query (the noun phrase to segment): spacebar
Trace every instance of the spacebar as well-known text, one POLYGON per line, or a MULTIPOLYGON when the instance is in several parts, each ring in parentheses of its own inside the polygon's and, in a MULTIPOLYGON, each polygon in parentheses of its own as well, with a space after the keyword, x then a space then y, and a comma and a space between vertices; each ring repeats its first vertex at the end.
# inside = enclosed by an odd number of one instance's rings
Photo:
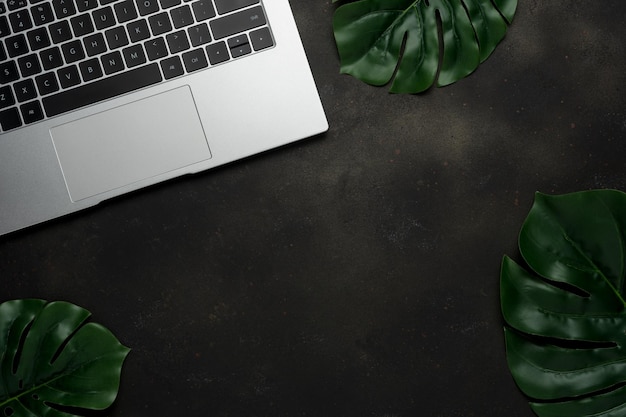
POLYGON ((54 116, 63 113, 121 95, 159 82, 162 80, 160 71, 157 62, 149 65, 137 68, 121 73, 69 90, 45 97, 42 100, 43 106, 48 117, 54 116))

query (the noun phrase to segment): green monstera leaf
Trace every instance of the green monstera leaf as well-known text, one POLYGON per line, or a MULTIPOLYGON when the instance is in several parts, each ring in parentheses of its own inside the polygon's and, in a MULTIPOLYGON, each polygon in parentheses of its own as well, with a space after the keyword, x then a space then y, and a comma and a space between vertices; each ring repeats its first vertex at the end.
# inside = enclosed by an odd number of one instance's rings
POLYGON ((69 303, 29 299, 8 301, 0 304, 0 417, 71 417, 81 409, 101 410, 109 407, 116 398, 119 385, 121 366, 129 351, 106 329, 100 325, 86 322, 90 315, 88 311, 69 303))
POLYGON ((504 256, 501 272, 501 307, 506 324, 505 335, 508 366, 519 388, 529 397, 532 408, 539 417, 626 417, 626 194, 613 190, 594 190, 558 196, 538 194, 520 233, 518 249, 531 270, 526 269, 504 256))
POLYGON ((480 63, 487 59, 504 36, 516 10, 518 0, 361 0, 340 6, 335 12, 333 22, 335 38, 341 62, 341 72, 349 74, 367 83, 378 86, 386 84, 393 78, 390 91, 397 93, 417 93, 427 90, 437 80, 437 86, 444 86, 456 82, 474 71, 480 63), (438 24, 442 28, 440 37, 438 24))

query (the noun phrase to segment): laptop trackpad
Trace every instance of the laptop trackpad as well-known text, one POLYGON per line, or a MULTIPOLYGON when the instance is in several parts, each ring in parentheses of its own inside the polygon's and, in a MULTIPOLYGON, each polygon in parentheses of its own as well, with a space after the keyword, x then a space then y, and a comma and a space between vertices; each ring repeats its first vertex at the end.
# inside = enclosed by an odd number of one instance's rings
POLYGON ((52 137, 71 199, 77 201, 160 175, 211 158, 210 152, 189 86, 185 86, 50 129, 52 137))

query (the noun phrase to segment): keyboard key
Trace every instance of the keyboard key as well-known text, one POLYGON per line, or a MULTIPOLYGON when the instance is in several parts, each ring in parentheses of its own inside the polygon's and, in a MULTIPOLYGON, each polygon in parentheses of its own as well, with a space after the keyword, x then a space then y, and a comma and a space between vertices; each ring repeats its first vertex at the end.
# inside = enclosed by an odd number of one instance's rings
POLYGON ((266 27, 250 32, 249 37, 250 35, 250 40, 255 51, 257 51, 268 48, 274 45, 273 39, 271 34, 269 28, 266 27))
POLYGON ((245 34, 238 36, 228 39, 228 45, 232 57, 235 58, 251 53, 251 47, 245 34))
POLYGON ((3 38, 11 34, 11 30, 10 29, 8 20, 6 16, 0 16, 0 38, 3 38))
POLYGON ((170 12, 174 26, 177 29, 190 25, 194 23, 193 16, 190 8, 188 5, 184 5, 171 10, 170 12))
POLYGON ((89 10, 94 9, 98 7, 98 1, 96 0, 76 0, 76 4, 79 11, 83 12, 89 10))
POLYGON ((73 30, 76 37, 78 37, 94 32, 94 26, 92 22, 91 18, 89 14, 82 14, 70 19, 71 25, 73 30))
POLYGON ((50 25, 49 29, 52 39, 55 44, 59 44, 66 41, 71 40, 72 36, 71 30, 68 22, 64 20, 62 21, 56 22, 50 25))
POLYGON ((211 42, 211 38, 208 26, 205 22, 201 24, 188 28, 188 32, 191 43, 194 47, 202 45, 211 42))
POLYGON ((161 7, 164 8, 168 8, 176 6, 180 4, 181 4, 181 0, 160 0, 161 2, 161 7))
POLYGON ((129 36, 132 42, 137 42, 148 39, 150 36, 150 34, 147 22, 144 20, 139 20, 134 22, 127 24, 127 28, 129 36))
POLYGON ((59 86, 55 75, 52 71, 38 76, 35 78, 35 82, 39 91, 40 95, 45 95, 50 94, 59 90, 59 86))
POLYGON ((29 77, 41 72, 41 66, 38 58, 36 54, 32 54, 25 56, 18 59, 18 64, 22 77, 29 77))
POLYGON ((81 41, 77 39, 62 45, 61 47, 66 63, 72 63, 80 60, 85 58, 85 53, 81 41))
POLYGON ((9 61, 0 63, 0 84, 6 84, 13 81, 18 80, 20 76, 19 75, 18 69, 15 61, 9 61))
POLYGON ((15 10, 19 8, 26 7, 27 3, 27 1, 25 0, 9 0, 7 1, 8 9, 11 10, 15 10))
POLYGON ((109 75, 123 70, 125 68, 124 65, 122 56, 119 51, 114 51, 101 57, 101 61, 105 74, 109 75))
POLYGON ((13 13, 9 14, 9 20, 11 24, 11 27, 14 32, 20 32, 32 28, 33 24, 30 15, 27 10, 20 10, 13 13))
POLYGON ((63 65, 63 62, 60 49, 56 46, 40 52, 40 58, 44 69, 48 70, 59 67, 59 66, 63 65))
POLYGON ((84 81, 89 82, 94 80, 103 76, 103 72, 98 59, 94 58, 89 60, 81 62, 79 65, 80 72, 84 81))
POLYGON ((28 103, 27 103, 20 106, 20 110, 22 114, 23 119, 26 124, 30 124, 43 119, 44 115, 39 101, 33 101, 28 103))
POLYGON ((187 72, 191 72, 199 70, 208 66, 208 63, 204 51, 201 49, 197 49, 184 53, 182 56, 185 68, 186 68, 187 72))
POLYGON ((17 108, 10 108, 0 112, 0 127, 5 131, 13 129, 21 126, 22 124, 17 108))
POLYGON ((163 12, 152 16, 148 19, 150 27, 154 36, 158 36, 167 32, 171 31, 172 27, 169 16, 166 12, 163 12))
POLYGON ((172 54, 181 52, 190 48, 190 45, 185 32, 183 31, 179 31, 167 35, 166 38, 169 49, 172 54))
POLYGON ((206 47, 208 57, 211 64, 214 65, 224 62, 230 59, 229 52, 228 54, 228 49, 225 42, 221 41, 210 45, 206 47))
POLYGON ((104 37, 101 33, 95 33, 84 38, 83 41, 86 54, 91 57, 105 52, 107 51, 107 48, 104 37))
POLYGON ((192 3, 193 13, 195 17, 196 21, 200 22, 216 16, 216 14, 211 1, 209 0, 199 0, 192 3))
POLYGON ((103 6, 114 2, 119 0, 100 0, 100 4, 103 6))
POLYGON ((81 81, 78 69, 74 64, 70 66, 66 67, 57 70, 57 74, 60 84, 62 88, 67 88, 78 85, 81 81))
POLYGON ((173 56, 162 61, 161 62, 161 66, 165 79, 170 79, 184 74, 183 66, 179 56, 173 56))
POLYGON ((165 41, 162 37, 161 37, 150 40, 144 43, 144 45, 148 59, 151 61, 163 58, 167 56, 168 52, 165 41))
POLYGON ((15 104, 15 99, 13 95, 13 93, 10 86, 2 86, 4 87, 0 87, 0 109, 2 109, 11 106, 15 104))
POLYGON ((31 79, 27 79, 22 81, 16 82, 13 87, 14 87, 16 97, 18 102, 22 102, 34 99, 37 97, 37 91, 35 87, 34 81, 31 79))
POLYGON ((39 5, 34 6, 30 8, 34 22, 37 26, 46 24, 52 22, 54 18, 53 12, 52 8, 50 4, 46 2, 39 5))
POLYGON ((117 17, 119 23, 125 23, 132 20, 136 19, 138 16, 133 0, 126 0, 121 2, 114 5, 115 14, 117 17))
POLYGON ((113 9, 110 7, 106 7, 101 9, 95 10, 92 14, 95 26, 98 30, 102 30, 113 26, 116 24, 113 9))
POLYGON ((73 0, 53 0, 52 4, 55 12, 58 19, 62 19, 76 14, 76 9, 73 0))
POLYGON ((255 4, 259 3, 259 0, 215 0, 216 6, 220 14, 228 13, 229 12, 245 7, 255 4))
POLYGON ((144 64, 147 60, 142 46, 139 44, 137 45, 133 45, 129 47, 124 49, 122 52, 125 58, 126 64, 129 68, 144 64))
POLYGON ((158 0, 136 0, 136 5, 140 15, 145 16, 159 11, 158 0))
POLYGON ((110 49, 116 49, 125 46, 129 43, 128 38, 125 31, 123 27, 115 27, 105 32, 106 39, 110 49))
POLYGON ((266 20, 262 8, 259 6, 248 9, 216 19, 210 22, 210 25, 215 39, 219 39, 231 36, 257 27, 266 25, 266 20))
POLYGON ((8 53, 9 57, 16 57, 25 54, 29 52, 28 43, 27 45, 26 37, 22 34, 20 34, 6 39, 6 46, 8 53))
POLYGON ((45 27, 40 27, 28 32, 27 33, 27 37, 31 50, 35 51, 50 46, 51 42, 47 31, 45 27))
POLYGON ((157 63, 153 63, 146 66, 140 67, 106 78, 46 97, 42 100, 45 112, 48 116, 52 116, 67 112, 87 105, 92 104, 124 94, 162 81, 161 74, 157 63))

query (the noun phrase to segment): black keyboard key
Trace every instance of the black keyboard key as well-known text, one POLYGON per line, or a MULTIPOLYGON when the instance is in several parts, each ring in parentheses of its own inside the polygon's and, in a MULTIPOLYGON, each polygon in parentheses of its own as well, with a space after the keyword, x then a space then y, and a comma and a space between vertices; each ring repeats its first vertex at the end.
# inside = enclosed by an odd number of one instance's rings
POLYGON ((15 10, 19 8, 26 7, 27 3, 27 1, 25 0, 8 0, 7 3, 8 9, 11 10, 15 10))
POLYGON ((262 7, 259 6, 248 9, 216 19, 210 22, 210 25, 215 39, 219 39, 231 36, 257 27, 266 25, 266 19, 262 7))
POLYGON ((188 26, 194 23, 193 16, 190 8, 188 5, 184 5, 171 10, 170 11, 171 16, 173 24, 176 29, 182 28, 183 27, 188 26))
POLYGON ((158 0, 136 0, 136 5, 140 15, 145 16, 156 12, 160 10, 159 9, 158 0))
POLYGON ((43 106, 48 116, 53 116, 104 100, 108 99, 157 83, 162 80, 161 74, 157 62, 146 66, 140 67, 106 78, 43 98, 43 106))
POLYGON ((23 9, 25 10, 20 10, 13 13, 9 14, 9 19, 13 32, 19 32, 27 30, 33 27, 33 24, 30 15, 27 10, 23 9))
POLYGON ((124 65, 122 56, 119 51, 114 51, 101 57, 101 61, 105 74, 109 75, 123 70, 125 68, 124 65))
POLYGON ((137 42, 148 39, 150 36, 150 34, 147 22, 144 20, 139 20, 134 22, 127 24, 127 28, 129 36, 132 42, 137 42))
POLYGON ((31 50, 35 51, 41 49, 45 48, 51 45, 50 39, 47 31, 45 27, 40 27, 28 32, 27 33, 27 37, 31 50))
POLYGON ((44 115, 39 101, 31 101, 33 102, 26 103, 20 106, 20 110, 22 114, 23 119, 26 124, 30 124, 43 119, 44 115))
POLYGON ((139 43, 138 45, 133 45, 127 48, 122 51, 126 64, 129 68, 141 65, 147 62, 146 57, 142 47, 139 43))
POLYGON ((39 91, 40 95, 50 94, 59 90, 59 86, 54 72, 50 72, 38 76, 35 78, 35 82, 39 91))
POLYGON ((119 23, 125 23, 132 20, 136 19, 138 16, 133 0, 126 0, 115 4, 114 7, 115 13, 119 23))
POLYGON ((50 3, 46 3, 48 2, 31 7, 31 12, 34 22, 34 24, 38 26, 46 24, 52 22, 54 19, 53 11, 50 3))
POLYGON ((204 51, 201 49, 196 49, 191 51, 190 51, 183 54, 182 57, 187 72, 191 72, 199 70, 208 66, 208 63, 204 51))
POLYGON ((209 0, 199 0, 192 3, 193 13, 195 17, 196 21, 200 22, 216 16, 216 14, 211 1, 209 0))
POLYGON ((10 86, 2 86, 4 87, 0 87, 0 109, 2 109, 11 106, 15 104, 15 98, 12 91, 10 86))
POLYGON ((94 32, 94 27, 93 23, 89 14, 82 14, 70 19, 72 28, 76 37, 78 37, 94 32))
POLYGON ((29 52, 28 43, 27 45, 26 37, 22 34, 20 34, 15 36, 7 38, 6 41, 6 46, 8 53, 9 57, 16 57, 25 54, 29 52))
POLYGON ((170 79, 184 74, 183 66, 179 56, 173 56, 162 61, 161 62, 161 66, 165 79, 170 79))
POLYGON ((247 36, 244 34, 229 39, 227 42, 230 50, 231 56, 234 58, 240 57, 248 54, 252 52, 250 44, 249 44, 247 36))
POLYGON ((6 13, 7 9, 5 4, 6 3, 2 2, 0 4, 0 14, 6 13))
POLYGON ((99 60, 96 58, 94 58, 89 60, 81 62, 79 65, 81 76, 82 74, 83 81, 88 82, 92 81, 103 76, 102 68, 101 68, 99 60))
POLYGON ((214 44, 207 46, 206 48, 210 63, 214 65, 224 62, 230 59, 229 52, 228 54, 228 49, 225 42, 221 41, 214 44))
POLYGON ((211 38, 208 26, 205 22, 201 24, 188 28, 188 32, 191 43, 194 47, 202 45, 211 42, 211 38))
POLYGON ((61 47, 66 63, 72 63, 80 60, 85 58, 85 53, 81 41, 77 39, 64 44, 61 47))
POLYGON ((269 28, 265 27, 264 28, 258 29, 254 31, 250 32, 250 40, 255 51, 257 51, 268 48, 274 45, 273 39, 271 34, 269 28))
POLYGON ((22 124, 17 108, 10 108, 0 112, 0 127, 5 131, 13 129, 21 126, 22 124))
POLYGON ((108 7, 96 10, 92 13, 95 26, 98 30, 102 30, 114 26, 116 23, 114 13, 112 7, 108 7))
POLYGON ((84 38, 83 41, 86 54, 90 57, 106 52, 107 48, 104 37, 101 33, 95 33, 84 38))
POLYGON ((19 79, 19 72, 16 63, 14 60, 0 63, 0 84, 5 84, 19 79))
POLYGON ((220 14, 228 13, 229 12, 245 7, 255 4, 259 3, 259 0, 215 0, 216 6, 220 14))
POLYGON ((64 20, 62 21, 56 22, 50 25, 49 29, 52 39, 55 44, 59 44, 66 41, 71 40, 72 36, 71 30, 68 22, 64 20))
POLYGON ((166 38, 169 49, 172 54, 181 52, 190 48, 190 45, 185 32, 183 31, 179 31, 167 35, 166 38))
POLYGON ((76 0, 76 4, 79 11, 83 12, 89 10, 94 9, 98 7, 98 1, 96 0, 76 0))
POLYGON ((55 12, 58 19, 62 19, 76 14, 76 9, 73 0, 53 0, 52 4, 55 12))
POLYGON ((6 16, 0 16, 0 38, 3 38, 11 34, 11 31, 9 25, 8 20, 6 16))
POLYGON ((1 42, 0 45, 0 62, 6 60, 8 57, 4 48, 1 42))
POLYGON ((40 57, 44 70, 50 70, 59 67, 64 64, 63 62, 60 49, 57 47, 53 47, 46 50, 40 52, 40 57))
POLYGON ((21 81, 14 84, 14 88, 16 97, 19 102, 23 102, 31 100, 37 98, 37 91, 35 88, 34 80, 30 79, 25 80, 21 81))
POLYGON ((181 0, 160 0, 161 2, 161 7, 164 8, 168 8, 176 6, 180 4, 181 4, 181 0))
POLYGON ((165 12, 163 12, 149 17, 148 21, 151 29, 154 36, 158 36, 167 32, 171 31, 172 27, 168 14, 165 12))
POLYGON ((124 28, 122 27, 117 27, 110 29, 105 32, 106 39, 110 49, 116 49, 128 45, 129 41, 124 28))
POLYGON ((164 58, 168 55, 167 47, 165 41, 162 37, 152 39, 144 43, 145 50, 148 58, 151 61, 164 58))
POLYGON ((74 65, 66 67, 57 70, 57 74, 60 84, 62 88, 69 88, 79 84, 81 82, 79 73, 78 68, 74 65))
POLYGON ((18 65, 23 78, 32 76, 41 72, 41 66, 38 58, 36 54, 31 54, 26 56, 25 56, 18 59, 18 65))

